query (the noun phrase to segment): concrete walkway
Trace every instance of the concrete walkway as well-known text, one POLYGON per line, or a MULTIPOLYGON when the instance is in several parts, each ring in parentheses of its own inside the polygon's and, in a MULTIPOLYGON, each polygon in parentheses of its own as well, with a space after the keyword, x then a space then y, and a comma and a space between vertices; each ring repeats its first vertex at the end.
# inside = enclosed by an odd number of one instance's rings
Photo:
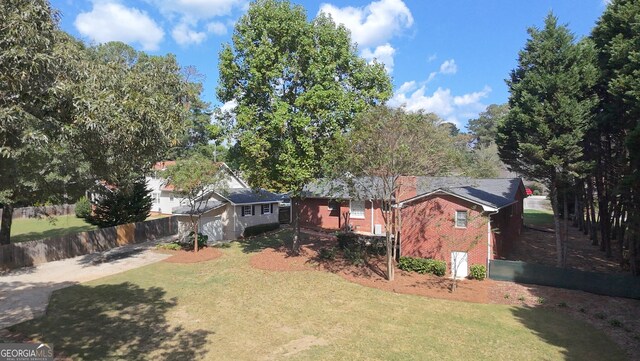
POLYGON ((0 276, 0 329, 35 318, 44 314, 52 292, 56 290, 129 270, 160 261, 170 256, 152 251, 156 244, 170 241, 174 236, 133 245, 128 245, 105 251, 63 260, 46 263, 35 267, 23 268, 6 273, 0 276))

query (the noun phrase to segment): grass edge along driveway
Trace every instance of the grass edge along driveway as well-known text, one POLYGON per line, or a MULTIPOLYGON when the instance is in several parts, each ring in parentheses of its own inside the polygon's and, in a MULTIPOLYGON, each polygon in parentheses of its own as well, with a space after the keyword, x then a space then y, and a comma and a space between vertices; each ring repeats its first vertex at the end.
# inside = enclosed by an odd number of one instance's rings
POLYGON ((51 343, 56 351, 73 359, 89 360, 111 358, 133 360, 151 359, 262 360, 464 360, 625 360, 623 352, 601 332, 587 324, 551 310, 457 302, 393 293, 351 283, 336 275, 319 271, 275 272, 252 269, 248 259, 265 245, 276 245, 291 233, 282 232, 267 239, 256 239, 223 249, 224 255, 213 261, 191 264, 174 264, 162 262, 55 292, 45 317, 14 326, 10 329, 35 340, 51 343))

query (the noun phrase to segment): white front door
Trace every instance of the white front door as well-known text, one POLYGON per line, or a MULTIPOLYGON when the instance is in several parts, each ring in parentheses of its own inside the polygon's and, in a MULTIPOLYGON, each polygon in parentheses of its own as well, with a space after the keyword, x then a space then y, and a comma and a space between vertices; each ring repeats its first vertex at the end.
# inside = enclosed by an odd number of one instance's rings
POLYGON ((468 256, 466 252, 459 252, 453 251, 455 252, 451 252, 451 265, 452 269, 451 276, 458 278, 464 278, 468 276, 468 269, 467 258, 468 256))

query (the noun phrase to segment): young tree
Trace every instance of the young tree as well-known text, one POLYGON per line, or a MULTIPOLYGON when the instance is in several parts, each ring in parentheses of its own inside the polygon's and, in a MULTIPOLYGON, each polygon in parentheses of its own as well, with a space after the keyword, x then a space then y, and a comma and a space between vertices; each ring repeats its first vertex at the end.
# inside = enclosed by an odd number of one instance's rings
POLYGON ((399 209, 391 206, 397 201, 407 197, 412 187, 415 192, 415 178, 412 182, 408 176, 420 175, 425 176, 438 174, 449 168, 452 151, 448 127, 442 127, 440 119, 433 114, 415 113, 407 113, 403 108, 395 109, 383 106, 373 108, 357 117, 351 130, 339 144, 332 163, 336 165, 333 171, 334 177, 343 179, 348 185, 353 197, 360 199, 368 199, 383 200, 383 217, 386 233, 387 280, 394 280, 394 265, 396 245, 401 227, 399 209))
POLYGON ((175 165, 168 167, 164 176, 168 181, 169 184, 174 186, 174 192, 178 197, 183 198, 183 202, 190 207, 189 213, 191 226, 194 233, 194 250, 198 253, 198 227, 203 211, 212 197, 214 192, 221 193, 225 192, 228 182, 228 178, 227 173, 221 170, 219 164, 213 163, 211 159, 208 159, 196 154, 188 158, 178 159, 175 165))
MULTIPOLYGON (((507 83, 510 89, 509 107, 510 111, 498 127, 497 142, 501 159, 514 170, 532 179, 544 182, 549 188, 554 217, 556 241, 557 265, 563 268, 566 264, 566 244, 563 238, 560 225, 559 193, 560 187, 568 182, 582 166, 583 154, 582 142, 594 102, 588 95, 588 89, 592 86, 595 79, 595 68, 589 63, 588 48, 575 44, 574 37, 565 26, 558 26, 556 17, 551 13, 546 17, 544 29, 530 28, 528 32, 530 36, 524 48, 519 54, 518 67, 512 71, 507 83)), ((565 208, 565 217, 569 214, 565 208)))
MULTIPOLYGON (((326 152, 332 150, 333 140, 348 128, 354 116, 370 106, 387 100, 391 95, 390 79, 381 64, 369 64, 357 55, 357 49, 351 42, 349 32, 342 26, 337 26, 326 14, 320 14, 309 23, 304 7, 291 5, 288 1, 270 0, 259 0, 252 3, 236 25, 231 45, 225 45, 220 53, 219 69, 220 75, 217 95, 221 102, 236 101, 234 132, 236 143, 230 153, 235 157, 248 181, 253 187, 291 193, 293 200, 300 196, 304 185, 321 175, 321 162, 326 152)), ((296 211, 293 222, 297 231, 293 243, 293 251, 298 252, 299 217, 296 211)))

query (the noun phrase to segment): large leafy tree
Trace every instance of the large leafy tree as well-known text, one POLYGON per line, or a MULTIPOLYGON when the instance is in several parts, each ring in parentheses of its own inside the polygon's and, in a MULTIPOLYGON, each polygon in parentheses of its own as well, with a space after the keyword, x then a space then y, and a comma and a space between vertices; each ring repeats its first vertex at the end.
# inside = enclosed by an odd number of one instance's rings
MULTIPOLYGON (((528 29, 529 37, 523 50, 519 53, 518 67, 512 71, 507 83, 510 89, 509 107, 510 111, 498 127, 497 142, 501 159, 514 170, 530 178, 544 182, 550 190, 551 201, 554 214, 557 260, 558 266, 566 266, 566 243, 561 231, 558 193, 562 185, 569 181, 581 169, 583 157, 582 140, 589 121, 594 102, 588 95, 588 90, 593 84, 596 73, 594 68, 589 62, 589 47, 576 44, 574 37, 566 27, 557 25, 557 19, 552 13, 546 17, 543 29, 532 28, 528 29)), ((568 213, 565 200, 565 218, 568 213)))
MULTIPOLYGON (((433 114, 415 113, 407 113, 403 108, 395 109, 381 106, 373 108, 357 117, 350 132, 338 142, 340 151, 335 153, 329 165, 333 178, 341 179, 347 184, 352 196, 358 199, 380 199, 385 205, 390 205, 401 199, 408 198, 412 187, 417 186, 403 177, 408 175, 429 176, 446 173, 452 165, 452 157, 456 152, 451 140, 450 127, 442 125, 440 118, 433 114), (363 184, 353 184, 362 180, 363 184)), ((401 227, 400 209, 387 206, 382 208, 386 232, 387 280, 394 280, 394 261, 396 257, 396 245, 401 227)))
POLYGON ((43 186, 47 178, 56 178, 47 170, 55 170, 58 162, 47 163, 49 156, 57 150, 61 118, 54 100, 60 90, 57 86, 57 73, 61 63, 54 53, 57 23, 57 16, 46 0, 31 1, 9 0, 0 2, 0 203, 3 209, 0 231, 0 244, 10 243, 11 220, 14 206, 19 204, 45 200, 43 196, 43 186))
MULTIPOLYGON (((600 73, 596 87, 600 101, 593 134, 590 142, 595 150, 595 161, 597 165, 596 182, 601 222, 602 247, 611 255, 609 240, 611 236, 611 219, 627 219, 629 225, 626 235, 630 252, 631 271, 635 274, 640 274, 640 146, 640 46, 640 2, 630 0, 616 0, 611 2, 593 30, 591 38, 597 51, 597 62, 600 73)), ((618 239, 622 241, 624 230, 617 221, 622 232, 617 232, 618 239)), ((620 242, 620 255, 622 255, 622 242, 620 242)))
POLYGON ((473 138, 472 140, 476 148, 486 148, 495 143, 498 123, 508 114, 508 104, 490 104, 483 112, 479 114, 478 118, 469 120, 468 125, 468 129, 473 138))
MULTIPOLYGON (((336 136, 348 129, 354 117, 368 107, 386 101, 391 95, 391 82, 380 63, 368 64, 358 56, 348 31, 342 26, 338 26, 324 13, 309 22, 304 7, 291 5, 288 1, 270 0, 259 0, 251 4, 247 12, 237 23, 231 44, 225 45, 220 53, 219 69, 220 77, 217 95, 221 102, 236 101, 234 134, 236 142, 232 152, 251 186, 278 191, 286 191, 297 197, 306 183, 320 175, 320 164, 326 152, 333 151, 332 143, 336 136)), ((297 234, 292 248, 297 252, 297 234)), ((297 226, 297 214, 293 220, 297 226)))

